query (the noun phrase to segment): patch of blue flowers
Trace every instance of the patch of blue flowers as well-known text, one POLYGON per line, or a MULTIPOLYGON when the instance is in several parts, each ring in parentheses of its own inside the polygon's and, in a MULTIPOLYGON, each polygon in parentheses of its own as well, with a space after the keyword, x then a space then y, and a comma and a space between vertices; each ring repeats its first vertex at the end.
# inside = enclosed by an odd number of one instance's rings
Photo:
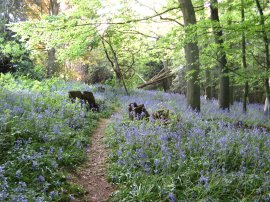
POLYGON ((107 143, 111 151, 109 167, 109 175, 112 182, 118 184, 119 190, 115 192, 112 201, 242 201, 270 201, 270 196, 270 131, 270 119, 263 114, 263 106, 254 104, 248 106, 248 112, 243 115, 241 103, 235 103, 229 111, 219 110, 217 100, 206 101, 202 98, 202 109, 201 113, 194 112, 187 108, 186 100, 183 95, 137 90, 129 97, 124 95, 119 98, 123 110, 114 116, 113 124, 107 128, 107 143), (151 113, 159 109, 170 109, 170 124, 162 125, 150 118, 149 121, 143 120, 130 121, 128 118, 127 105, 134 102, 144 103, 147 110, 151 113), (239 126, 239 122, 244 124, 239 126))
POLYGON ((110 98, 107 94, 95 92, 96 98, 101 104, 102 113, 95 113, 88 111, 77 102, 73 104, 68 98, 68 90, 84 90, 95 91, 95 86, 90 86, 77 83, 67 82, 57 79, 45 80, 41 82, 31 80, 24 78, 19 78, 15 79, 11 74, 5 75, 0 75, 0 180, 0 201, 12 201, 21 202, 34 201, 38 202, 45 201, 69 201, 83 193, 81 189, 71 184, 67 179, 67 169, 72 169, 81 163, 86 160, 86 148, 90 145, 89 136, 96 125, 100 116, 106 116, 108 112, 105 101, 110 98))

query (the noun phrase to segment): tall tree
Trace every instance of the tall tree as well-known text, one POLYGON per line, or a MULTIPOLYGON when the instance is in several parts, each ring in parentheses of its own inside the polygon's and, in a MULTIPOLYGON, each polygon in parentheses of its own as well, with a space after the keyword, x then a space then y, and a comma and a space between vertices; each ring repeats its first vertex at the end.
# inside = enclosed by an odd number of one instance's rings
MULTIPOLYGON (((52 48, 48 50, 48 54, 47 71, 47 77, 51 77, 55 71, 57 67, 56 58, 56 51, 54 47, 52 47, 52 48)), ((60 6, 60 4, 56 1, 58 0, 50 0, 49 9, 49 14, 50 16, 54 16, 58 15, 59 10, 60 6)))
MULTIPOLYGON (((263 11, 263 9, 259 1, 260 0, 256 0, 256 5, 259 12, 260 18, 261 31, 264 44, 265 60, 265 68, 266 72, 268 72, 270 67, 270 60, 269 45, 269 41, 266 30, 265 29, 265 17, 263 11)), ((270 114, 270 94, 269 81, 269 77, 268 77, 264 79, 265 91, 266 98, 265 103, 265 107, 264 109, 267 114, 270 114)))
POLYGON ((116 77, 117 80, 120 87, 121 83, 122 83, 124 88, 127 95, 129 95, 129 93, 126 86, 125 82, 124 77, 120 68, 119 60, 118 59, 115 49, 113 47, 112 43, 109 37, 109 40, 106 40, 103 36, 99 36, 101 37, 101 41, 104 49, 104 51, 108 60, 111 64, 113 70, 114 70, 116 77), (109 50, 110 50, 112 56, 109 55, 109 52, 106 47, 105 43, 109 46, 109 50))
MULTIPOLYGON (((242 63, 243 67, 246 71, 247 68, 246 53, 246 40, 245 31, 243 31, 242 36, 242 63)), ((246 114, 247 110, 247 106, 248 90, 248 81, 246 80, 244 85, 244 89, 243 104, 243 110, 246 114)), ((244 23, 245 19, 244 1, 245 0, 241 0, 241 22, 244 23)))
POLYGON ((218 46, 217 55, 217 59, 218 65, 220 72, 220 82, 219 103, 219 107, 222 109, 229 109, 230 105, 230 88, 229 75, 228 77, 229 70, 227 65, 227 61, 225 52, 223 48, 224 41, 223 40, 223 35, 219 20, 218 5, 218 4, 217 0, 211 0, 210 8, 211 12, 211 20, 214 22, 212 23, 213 29, 213 33, 215 38, 215 42, 218 46))
POLYGON ((185 44, 184 48, 186 61, 187 70, 188 74, 187 89, 187 102, 190 107, 194 110, 200 111, 200 94, 199 73, 199 52, 196 33, 193 33, 189 27, 191 25, 196 25, 196 18, 193 5, 191 1, 192 0, 179 0, 180 6, 183 14, 185 31, 186 39, 190 35, 195 34, 194 40, 188 40, 185 44))

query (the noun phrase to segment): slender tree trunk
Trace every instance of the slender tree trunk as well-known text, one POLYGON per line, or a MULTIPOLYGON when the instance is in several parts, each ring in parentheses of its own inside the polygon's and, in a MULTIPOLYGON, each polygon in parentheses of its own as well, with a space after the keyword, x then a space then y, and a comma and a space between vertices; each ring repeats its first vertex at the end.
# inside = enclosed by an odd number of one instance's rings
POLYGON ((48 50, 48 57, 47 66, 48 64, 47 71, 47 77, 49 78, 54 74, 56 67, 56 63, 55 48, 50 48, 52 49, 48 50))
POLYGON ((219 75, 217 71, 215 70, 218 70, 218 67, 215 67, 211 70, 212 78, 211 86, 211 90, 212 100, 213 98, 218 99, 218 94, 217 85, 218 85, 216 77, 217 79, 219 75))
POLYGON ((105 53, 107 58, 111 64, 112 67, 116 75, 116 79, 117 79, 119 85, 123 84, 126 94, 129 95, 128 89, 127 89, 123 75, 122 75, 120 67, 118 61, 116 53, 113 48, 113 47, 110 42, 110 41, 105 40, 104 37, 100 36, 101 40, 104 50, 105 53), (113 56, 113 61, 110 57, 104 42, 105 41, 109 46, 113 56))
MULTIPOLYGON (((189 106, 194 110, 200 111, 200 94, 199 73, 199 51, 197 41, 190 42, 189 40, 184 46, 187 69, 188 74, 190 75, 187 82, 187 100, 188 106, 189 106)), ((191 1, 192 0, 179 0, 179 1, 183 15, 184 20, 185 32, 187 38, 190 34, 194 34, 187 27, 190 25, 195 25, 196 23, 196 18, 193 5, 191 1)), ((197 40, 197 36, 193 37, 197 40)))
MULTIPOLYGON (((266 67, 265 69, 267 73, 270 67, 270 63, 269 46, 269 42, 266 30, 265 29, 265 18, 262 7, 261 6, 259 0, 255 0, 256 2, 257 8, 259 12, 260 16, 260 24, 262 28, 262 32, 264 44, 265 52, 265 60, 266 67)), ((265 113, 270 114, 270 93, 269 82, 269 78, 266 78, 264 79, 265 89, 266 98, 265 103, 265 109, 264 107, 265 113)))
MULTIPOLYGON (((56 57, 56 52, 55 48, 50 48, 52 49, 48 50, 48 59, 47 66, 48 64, 47 71, 47 76, 48 78, 52 77, 55 72, 57 68, 56 57)), ((56 1, 58 0, 50 0, 49 9, 49 14, 50 16, 54 16, 58 15, 59 9, 60 4, 56 1)))
MULTIPOLYGON (((232 79, 230 82, 230 105, 233 105, 234 103, 234 82, 232 79)), ((232 21, 231 12, 233 8, 232 6, 233 0, 228 0, 228 2, 229 6, 227 11, 230 17, 228 19, 228 26, 231 26, 232 25, 232 21)), ((232 69, 234 69, 234 64, 233 61, 230 65, 232 69)), ((230 44, 230 49, 233 49, 231 42, 230 44)), ((227 64, 228 65, 229 67, 229 64, 227 64)))
MULTIPOLYGON (((243 68, 246 69, 247 69, 246 54, 246 39, 244 31, 243 30, 242 37, 242 60, 243 68)), ((243 110, 245 114, 247 111, 247 106, 248 92, 249 88, 248 86, 248 82, 246 79, 244 87, 243 105, 243 110)), ((241 0, 241 20, 243 24, 245 20, 244 1, 244 0, 241 0)))
POLYGON ((127 89, 124 78, 121 72, 120 66, 119 65, 117 56, 115 50, 114 51, 113 47, 109 41, 107 41, 102 37, 101 37, 104 50, 107 58, 111 64, 113 69, 115 72, 117 81, 118 81, 121 86, 121 81, 123 85, 125 90, 126 94, 129 95, 128 89, 127 89), (113 56, 113 60, 110 58, 104 42, 105 41, 109 46, 113 56))
POLYGON ((230 86, 229 77, 228 75, 229 71, 227 66, 227 62, 226 55, 223 49, 223 44, 224 42, 222 38, 223 36, 221 28, 219 24, 219 18, 217 4, 218 6, 217 0, 211 0, 210 8, 211 12, 211 20, 216 23, 218 24, 214 25, 213 26, 213 30, 216 44, 219 45, 218 56, 217 61, 218 59, 218 65, 220 72, 220 82, 219 103, 219 107, 222 109, 228 109, 229 111, 230 103, 230 86))
POLYGON ((205 70, 206 85, 205 92, 205 96, 207 100, 208 100, 212 99, 212 95, 211 86, 212 85, 211 82, 211 70, 207 69, 208 70, 205 70))
POLYGON ((216 92, 216 86, 217 85, 213 84, 211 86, 211 92, 212 98, 213 98, 217 99, 216 92))
POLYGON ((117 57, 114 51, 113 52, 114 61, 117 71, 117 76, 119 77, 119 81, 122 81, 122 83, 124 87, 126 94, 129 95, 129 93, 126 86, 125 81, 120 69, 117 57))
POLYGON ((233 105, 234 103, 234 85, 231 85, 230 88, 230 105, 233 105))

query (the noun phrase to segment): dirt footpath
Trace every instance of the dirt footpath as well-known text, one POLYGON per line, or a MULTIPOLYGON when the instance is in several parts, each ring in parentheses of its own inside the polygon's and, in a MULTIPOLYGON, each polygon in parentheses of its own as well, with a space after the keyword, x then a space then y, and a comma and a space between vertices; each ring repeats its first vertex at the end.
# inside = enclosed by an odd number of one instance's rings
POLYGON ((86 164, 75 173, 73 179, 74 182, 80 185, 85 189, 87 194, 85 196, 82 200, 78 200, 76 201, 99 202, 103 202, 108 201, 109 197, 114 190, 111 184, 107 182, 106 175, 106 164, 107 152, 104 145, 103 141, 104 135, 104 131, 106 127, 109 123, 111 119, 101 119, 97 128, 94 132, 91 137, 91 147, 87 152, 89 160, 86 164))

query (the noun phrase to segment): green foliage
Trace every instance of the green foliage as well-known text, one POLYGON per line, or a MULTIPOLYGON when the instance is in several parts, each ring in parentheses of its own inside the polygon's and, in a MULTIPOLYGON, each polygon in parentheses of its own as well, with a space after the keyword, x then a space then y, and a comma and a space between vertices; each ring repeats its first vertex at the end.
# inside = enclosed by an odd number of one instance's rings
MULTIPOLYGON (((11 25, 10 27, 26 44, 29 51, 36 57, 36 45, 42 45, 45 51, 53 47, 56 48, 57 61, 63 66, 68 61, 74 61, 94 65, 101 64, 112 67, 106 56, 101 40, 106 40, 105 47, 113 62, 113 54, 108 43, 113 47, 128 87, 133 87, 142 82, 137 76, 149 73, 152 69, 145 64, 154 61, 158 62, 166 59, 170 59, 171 69, 175 69, 180 66, 185 66, 183 47, 188 42, 198 42, 200 49, 200 56, 201 78, 204 78, 204 69, 213 70, 213 77, 218 77, 219 72, 215 70, 219 61, 218 54, 221 50, 225 52, 230 72, 230 78, 234 85, 242 86, 246 80, 251 80, 251 86, 261 82, 270 75, 265 69, 264 47, 259 17, 255 3, 251 0, 244 1, 245 15, 245 21, 241 23, 241 1, 235 1, 227 0, 220 2, 216 5, 219 9, 220 23, 209 21, 209 4, 201 0, 192 1, 196 11, 197 24, 187 28, 189 32, 188 36, 181 25, 182 21, 181 9, 175 9, 153 18, 148 17, 178 5, 179 1, 171 0, 160 3, 151 1, 144 3, 140 1, 125 1, 73 0, 68 2, 73 9, 64 11, 57 16, 48 16, 44 15, 42 19, 37 21, 29 21, 11 25), (242 71, 241 42, 243 33, 245 34, 247 50, 247 69, 242 71), (212 27, 219 27, 223 34, 223 47, 216 45, 212 31, 212 27), (144 13, 137 8, 149 11, 144 13)), ((266 16, 268 15, 269 5, 261 1, 266 16)), ((265 18, 265 30, 269 32, 269 18, 265 18)), ((12 50, 8 45, 6 50, 20 52, 15 46, 12 50)), ((35 70, 28 75, 40 74, 35 70)), ((211 84, 204 84, 204 79, 202 79, 204 87, 211 84)), ((39 64, 40 67, 47 64, 39 64)), ((25 68, 22 68, 23 73, 25 68)))
POLYGON ((89 90, 96 91, 95 87, 91 87, 77 83, 68 83, 56 78, 50 80, 38 81, 20 77, 16 79, 10 74, 4 75, 0 74, 0 126, 0 152, 1 156, 0 163, 0 201, 36 200, 49 201, 66 201, 83 194, 83 191, 69 181, 67 170, 74 169, 86 160, 86 147, 90 145, 89 136, 95 128, 100 117, 108 117, 114 109, 114 102, 107 103, 107 99, 111 101, 109 96, 102 99, 95 92, 97 101, 100 105, 101 113, 95 113, 91 111, 87 111, 79 102, 73 103, 69 100, 67 91, 72 89, 89 90))
POLYGON ((8 36, 7 37, 8 33, 5 33, 0 36, 0 47, 1 53, 0 52, 1 59, 3 59, 7 58, 10 62, 12 65, 15 75, 20 76, 27 76, 33 79, 36 79, 41 80, 44 76, 44 69, 40 68, 40 65, 34 66, 29 54, 29 51, 27 51, 24 43, 19 42, 17 38, 12 36, 10 40, 8 36))

